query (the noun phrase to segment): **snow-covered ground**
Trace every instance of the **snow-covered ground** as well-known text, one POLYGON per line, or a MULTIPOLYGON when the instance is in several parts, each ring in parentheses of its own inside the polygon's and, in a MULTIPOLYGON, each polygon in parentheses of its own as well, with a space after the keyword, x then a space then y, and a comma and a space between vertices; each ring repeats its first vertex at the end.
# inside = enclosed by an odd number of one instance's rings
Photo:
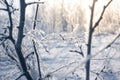
MULTIPOLYGON (((46 35, 43 37, 36 33, 35 35, 29 36, 29 35, 24 38, 23 46, 24 46, 23 50, 25 54, 25 56, 32 51, 33 46, 31 40, 31 36, 36 42, 36 44, 39 55, 41 67, 42 74, 43 78, 49 75, 49 80, 85 80, 85 68, 86 44, 84 39, 84 34, 80 34, 79 36, 70 36, 70 34, 63 33, 59 34, 52 34, 46 35), (73 51, 80 51, 80 46, 81 46, 84 56, 84 57, 80 54, 73 51), (36 35, 37 35, 37 37, 33 36, 36 35)), ((119 65, 120 57, 120 53, 119 55, 120 49, 120 38, 116 40, 116 42, 110 47, 99 53, 97 53, 114 39, 116 35, 110 34, 101 34, 99 35, 95 35, 93 36, 92 47, 92 55, 96 55, 91 58, 91 80, 95 80, 95 78, 97 78, 96 80, 120 80, 120 76, 119 78, 120 72, 120 63, 119 65)), ((10 58, 5 55, 4 52, 1 46, 0 51, 0 80, 15 80, 23 72, 20 72, 20 68, 17 66, 20 64, 13 62, 15 61, 11 61, 10 58)), ((37 68, 35 56, 31 56, 31 57, 27 59, 27 63, 28 63, 30 67, 29 71, 33 73, 30 74, 34 77, 38 75, 38 71, 37 68)), ((25 79, 24 77, 20 80, 24 80, 25 79)), ((48 76, 47 78, 44 80, 48 80, 48 76)), ((34 78, 35 80, 37 79, 35 78, 34 78)))

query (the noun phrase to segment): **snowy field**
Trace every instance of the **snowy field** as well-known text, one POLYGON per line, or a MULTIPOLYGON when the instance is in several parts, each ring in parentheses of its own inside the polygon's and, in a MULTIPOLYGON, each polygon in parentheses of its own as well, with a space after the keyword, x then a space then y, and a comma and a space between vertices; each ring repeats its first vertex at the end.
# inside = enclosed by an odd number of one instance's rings
MULTIPOLYGON (((30 37, 28 32, 28 36, 24 38, 23 46, 24 46, 23 52, 25 53, 25 57, 28 53, 32 52, 32 47, 33 49, 31 38, 34 38, 36 42, 40 60, 41 69, 43 78, 45 78, 42 80, 85 80, 85 69, 86 43, 84 39, 84 34, 80 33, 82 34, 75 36, 70 36, 70 34, 63 33, 59 34, 50 34, 43 37, 41 36, 37 33, 33 33, 32 37, 31 35, 30 37), (82 49, 83 54, 82 56, 80 53, 79 53, 82 49), (37 37, 34 36, 37 35, 37 37), (81 50, 80 48, 81 46, 81 50)), ((118 38, 112 46, 100 52, 99 51, 101 50, 114 39, 117 34, 104 34, 102 33, 98 35, 94 35, 92 43, 92 55, 93 55, 91 59, 91 80, 120 80, 120 76, 119 78, 120 72, 120 63, 119 65, 120 57, 120 38, 118 38)), ((0 80, 14 80, 22 74, 21 70, 20 72, 20 67, 18 67, 19 64, 11 60, 7 55, 6 53, 5 55, 1 46, 0 51, 0 80)), ((38 76, 37 70, 38 70, 36 66, 37 66, 35 56, 30 56, 27 60, 29 71, 33 73, 30 74, 33 76, 34 80, 38 80, 36 78, 36 76, 38 76)), ((23 76, 22 78, 18 80, 25 80, 25 78, 23 76)))
MULTIPOLYGON (((86 76, 86 66, 87 58, 91 59, 90 70, 90 80, 120 80, 120 8, 119 10, 120 4, 120 0, 110 0, 112 1, 111 5, 105 5, 109 0, 104 1, 100 0, 96 0, 95 7, 91 5, 92 0, 35 0, 25 0, 26 7, 22 6, 25 10, 25 17, 21 16, 20 12, 22 11, 19 1, 16 0, 2 0, 0 2, 0 58, 0 80, 27 80, 24 75, 27 71, 24 69, 22 67, 26 68, 30 74, 33 80, 40 80, 39 77, 38 61, 35 53, 38 53, 41 73, 42 73, 42 80, 85 80, 86 76), (87 41, 89 29, 90 24, 93 28, 92 45, 91 56, 89 57, 87 54, 87 47, 88 41, 87 41), (21 46, 23 48, 21 50, 24 58, 20 58, 21 59, 25 58, 25 65, 24 60, 21 60, 24 66, 21 67, 20 61, 17 56, 22 57, 18 53, 21 46), (43 1, 45 4, 35 5, 29 5, 31 1, 43 1), (89 22, 91 15, 92 7, 94 12, 93 19, 90 21, 91 25, 89 22), (21 18, 25 18, 25 22, 24 27, 20 25, 24 22, 21 18), (22 44, 19 44, 19 40, 22 40, 22 44), (18 35, 21 30, 22 35, 18 35), (115 39, 118 35, 119 33, 119 38, 115 39), (22 39, 18 39, 22 37, 21 36, 25 37, 22 39), (104 14, 102 16, 102 9, 104 14), (10 21, 10 15, 11 19, 13 22, 10 21), (14 37, 13 41, 11 37, 14 37), (106 9, 105 14, 104 9, 106 9), (93 25, 100 24, 96 26, 93 25), (8 6, 6 2, 7 2, 8 1, 8 6), (33 17, 37 17, 36 19, 33 17), (35 26, 32 24, 36 24, 35 26), (23 28, 23 30, 19 28, 23 28), (16 45, 20 45, 19 47, 16 45), (11 39, 13 42, 12 44, 11 39), (8 12, 3 11, 9 11, 8 12), (14 42, 15 39, 15 44, 14 42), (34 44, 35 41, 35 46, 34 44), (36 51, 35 49, 36 46, 36 51)), ((37 2, 32 2, 35 3, 37 2)))

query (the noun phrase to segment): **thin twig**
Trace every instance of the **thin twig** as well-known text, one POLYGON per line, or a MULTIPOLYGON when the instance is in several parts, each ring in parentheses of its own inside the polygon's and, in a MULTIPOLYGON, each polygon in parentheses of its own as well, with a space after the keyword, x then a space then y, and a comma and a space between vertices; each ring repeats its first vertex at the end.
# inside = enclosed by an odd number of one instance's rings
POLYGON ((65 40, 63 36, 60 34, 58 35, 63 39, 61 40, 65 40))
POLYGON ((58 71, 71 65, 75 63, 78 63, 76 62, 72 62, 59 68, 51 72, 44 77, 45 78, 49 77, 52 73, 53 74, 58 71))
POLYGON ((33 40, 32 39, 34 51, 37 59, 38 69, 39 73, 39 77, 42 78, 40 65, 39 57, 36 47, 35 41, 33 40))
MULTIPOLYGON (((98 77, 100 74, 101 73, 105 71, 103 70, 107 67, 104 65, 108 65, 104 63, 109 63, 108 62, 108 60, 107 62, 108 58, 107 58, 103 60, 105 61, 104 62, 102 69, 98 72, 97 73, 98 77)), ((112 57, 109 58, 109 62, 111 61, 110 60, 114 57, 116 53, 114 53, 112 57)), ((94 79, 97 80, 97 77, 94 79)), ((101 76, 102 78, 104 77, 102 76, 101 76)), ((106 57, 108 56, 107 54, 106 57)), ((109 55, 109 52, 108 53, 109 55)))
POLYGON ((3 47, 5 50, 7 54, 7 55, 9 58, 17 63, 19 62, 11 55, 10 54, 8 51, 8 46, 5 46, 5 44, 3 44, 4 46, 3 47))
MULTIPOLYGON (((39 80, 42 80, 42 76, 40 64, 39 57, 36 47, 35 41, 33 40, 32 39, 34 51, 37 59, 38 70, 39 74, 39 80)), ((36 4, 37 3, 37 5, 34 19, 35 21, 33 23, 33 30, 37 29, 36 28, 36 22, 39 8, 39 3, 37 2, 32 2, 30 3, 25 4, 27 5, 36 4)))
POLYGON ((85 57, 84 56, 82 49, 82 45, 79 46, 78 44, 78 46, 80 50, 81 51, 75 50, 68 50, 71 52, 75 52, 83 56, 81 57, 85 57))
POLYGON ((34 4, 44 4, 44 2, 29 2, 31 3, 26 3, 26 6, 34 4))
POLYGON ((34 18, 35 22, 33 24, 33 28, 35 31, 36 25, 36 23, 38 22, 36 22, 38 14, 39 4, 37 4, 36 8, 35 17, 34 18))
POLYGON ((0 44, 1 45, 8 39, 6 38, 3 40, 2 41, 0 44))
POLYGON ((14 9, 10 12, 13 13, 15 13, 13 12, 20 10, 18 9, 14 9))
POLYGON ((10 4, 6 1, 8 0, 4 0, 5 6, 6 4, 6 9, 8 14, 10 25, 8 28, 9 30, 9 38, 12 42, 15 46, 15 41, 12 34, 13 32, 13 23, 11 11, 10 9, 11 5, 8 5, 10 4))
POLYGON ((32 52, 26 56, 25 59, 28 59, 30 56, 34 54, 34 52, 32 52))
POLYGON ((24 73, 22 74, 16 79, 14 80, 19 80, 23 75, 24 77, 24 73))
POLYGON ((111 45, 115 43, 116 40, 120 37, 120 33, 111 41, 113 42, 111 42, 106 46, 98 52, 96 54, 100 53, 101 52, 110 47, 111 47, 111 45))
POLYGON ((93 27, 92 33, 93 31, 94 33, 94 30, 99 24, 102 19, 106 9, 110 4, 112 1, 113 0, 111 0, 106 4, 108 5, 105 5, 101 14, 98 20, 93 27))
POLYGON ((0 10, 6 11, 8 10, 4 8, 0 8, 0 10))

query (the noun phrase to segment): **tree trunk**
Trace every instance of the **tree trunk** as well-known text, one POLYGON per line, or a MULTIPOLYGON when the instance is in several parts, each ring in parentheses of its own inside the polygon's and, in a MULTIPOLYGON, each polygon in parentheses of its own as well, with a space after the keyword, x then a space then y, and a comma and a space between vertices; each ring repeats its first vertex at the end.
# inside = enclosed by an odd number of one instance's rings
POLYGON ((86 66, 86 80, 90 80, 90 64, 91 52, 91 48, 92 40, 92 36, 93 30, 92 32, 93 23, 93 19, 94 13, 95 1, 97 0, 93 0, 93 3, 91 9, 90 21, 89 26, 89 31, 88 35, 89 33, 88 38, 87 52, 87 57, 86 61, 87 59, 86 66))
POLYGON ((18 36, 17 41, 15 47, 19 60, 21 66, 24 74, 26 75, 24 76, 28 79, 26 80, 32 80, 32 78, 28 71, 27 72, 27 67, 25 59, 21 50, 22 41, 24 36, 23 33, 24 26, 25 20, 25 11, 26 7, 25 0, 20 0, 20 18, 18 30, 18 36))

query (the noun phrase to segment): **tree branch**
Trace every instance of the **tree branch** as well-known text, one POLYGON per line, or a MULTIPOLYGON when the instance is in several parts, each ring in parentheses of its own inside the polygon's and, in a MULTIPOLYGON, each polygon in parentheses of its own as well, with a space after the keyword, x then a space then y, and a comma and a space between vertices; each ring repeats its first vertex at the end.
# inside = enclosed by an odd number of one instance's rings
POLYGON ((8 13, 8 14, 10 25, 8 28, 9 30, 9 38, 12 42, 15 46, 15 41, 12 34, 13 30, 13 22, 11 12, 9 6, 10 8, 10 6, 6 0, 4 0, 4 2, 7 8, 6 9, 8 13))
POLYGON ((28 71, 27 65, 22 51, 22 45, 24 34, 25 20, 26 9, 26 5, 25 0, 20 0, 20 17, 18 31, 17 36, 17 40, 15 44, 15 48, 19 61, 23 71, 25 74, 25 78, 26 76, 27 80, 33 80, 32 77, 28 71))
MULTIPOLYGON (((37 60, 38 69, 39 75, 39 80, 42 80, 42 76, 41 69, 40 65, 39 56, 37 52, 36 45, 34 40, 32 40, 33 44, 34 52, 36 56, 37 60)), ((39 6, 38 2, 30 2, 32 3, 27 3, 27 5, 36 4, 37 4, 35 15, 34 19, 35 21, 33 23, 33 30, 37 29, 36 28, 36 23, 37 17, 39 6)))
POLYGON ((5 50, 7 54, 7 55, 9 58, 17 63, 19 62, 11 55, 10 54, 8 50, 8 46, 5 46, 5 44, 3 44, 4 46, 3 47, 5 50))
POLYGON ((94 13, 95 5, 97 0, 93 0, 92 5, 91 9, 90 7, 91 11, 89 25, 88 36, 87 49, 86 63, 85 65, 86 71, 86 79, 84 80, 90 80, 90 66, 91 60, 90 62, 91 57, 90 59, 91 54, 91 50, 92 40, 92 29, 93 25, 94 13))
POLYGON ((120 33, 119 33, 112 42, 111 42, 101 50, 97 53, 99 53, 110 47, 111 47, 112 43, 113 45, 115 41, 120 37, 120 33))
POLYGON ((6 11, 8 10, 4 8, 0 8, 0 10, 6 11))
POLYGON ((21 74, 17 79, 14 80, 19 80, 21 77, 25 75, 25 73, 21 74))
POLYGON ((4 35, 0 34, 0 35, 4 36, 0 38, 1 43, 0 44, 1 46, 9 37, 3 34, 4 35))
POLYGON ((107 3, 108 4, 104 6, 103 9, 103 10, 98 20, 93 27, 92 31, 93 33, 95 29, 99 24, 102 19, 106 9, 110 4, 112 1, 113 0, 111 0, 107 3))
POLYGON ((51 72, 44 77, 45 78, 52 76, 50 75, 53 74, 58 71, 71 65, 76 63, 78 62, 72 62, 59 68, 51 72))
POLYGON ((81 51, 75 50, 68 50, 71 52, 75 52, 83 56, 81 57, 85 57, 84 56, 82 49, 82 46, 78 46, 80 50, 81 51))
POLYGON ((29 2, 31 3, 26 3, 26 6, 34 4, 44 4, 44 2, 29 2))
POLYGON ((61 40, 65 40, 63 36, 60 34, 58 35, 63 39, 61 40))
POLYGON ((14 9, 10 12, 13 13, 15 13, 13 12, 20 10, 18 9, 14 9))
POLYGON ((36 23, 38 22, 36 22, 38 14, 39 4, 37 4, 35 15, 34 19, 35 21, 33 24, 33 28, 35 31, 36 25, 36 23))
POLYGON ((26 56, 25 59, 29 58, 30 56, 34 54, 34 52, 32 52, 26 56))
POLYGON ((0 43, 1 46, 7 39, 5 39, 1 41, 3 42, 0 43))
POLYGON ((99 51, 98 52, 97 51, 95 55, 91 55, 90 58, 92 58, 96 56, 103 51, 108 48, 112 46, 110 45, 113 45, 118 38, 120 37, 120 32, 111 42, 99 51))
POLYGON ((36 45, 34 40, 32 40, 33 44, 34 51, 36 56, 37 60, 38 67, 39 75, 40 80, 42 79, 41 70, 40 65, 39 56, 37 52, 36 45))

